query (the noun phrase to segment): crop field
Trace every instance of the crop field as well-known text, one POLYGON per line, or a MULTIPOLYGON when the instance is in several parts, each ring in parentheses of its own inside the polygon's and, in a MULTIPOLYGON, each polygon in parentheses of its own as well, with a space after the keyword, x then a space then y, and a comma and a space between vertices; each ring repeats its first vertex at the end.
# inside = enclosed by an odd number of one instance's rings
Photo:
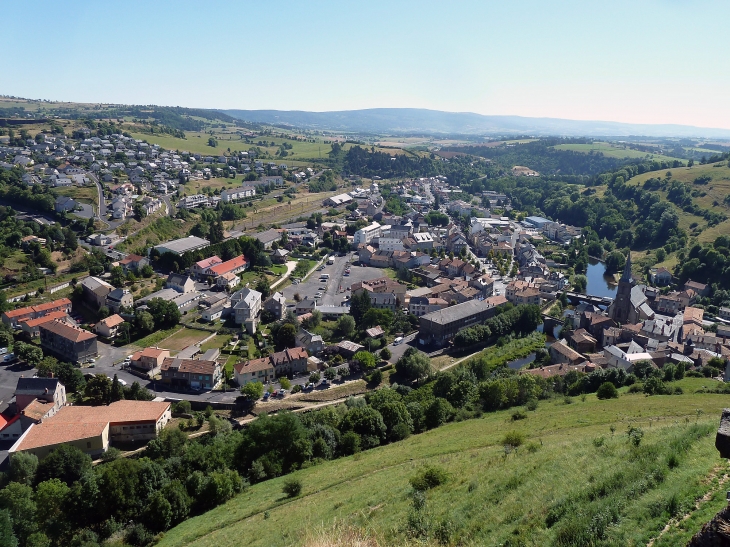
POLYGON ((300 496, 289 500, 280 492, 283 484, 291 475, 251 486, 230 502, 166 532, 160 547, 249 545, 266 547, 302 545, 309 531, 330 530, 337 522, 373 533, 385 545, 408 545, 408 515, 412 513, 409 479, 427 464, 446 470, 447 482, 426 492, 425 520, 448 531, 448 544, 470 546, 508 544, 535 545, 583 544, 564 542, 575 534, 588 533, 596 545, 645 545, 654 537, 656 547, 684 544, 700 525, 726 504, 722 478, 730 469, 714 447, 714 433, 727 396, 694 392, 712 380, 689 378, 676 383, 684 389, 683 395, 649 397, 623 392, 618 400, 599 400, 592 394, 566 403, 562 398, 543 401, 527 418, 514 422, 510 410, 486 414, 481 418, 450 424, 397 443, 294 472, 304 487, 300 496), (524 435, 524 443, 518 450, 506 451, 503 439, 511 431, 524 435), (628 427, 640 428, 644 435, 638 447, 629 442, 628 427))
POLYGON ((586 153, 595 152, 602 152, 606 157, 620 158, 638 158, 670 160, 677 159, 671 157, 658 154, 652 154, 630 149, 630 148, 605 142, 595 142, 591 144, 569 144, 557 145, 552 148, 559 150, 569 150, 586 153))
POLYGON ((206 331, 183 328, 170 336, 160 341, 161 346, 172 351, 179 351, 191 345, 197 344, 212 334, 206 331))

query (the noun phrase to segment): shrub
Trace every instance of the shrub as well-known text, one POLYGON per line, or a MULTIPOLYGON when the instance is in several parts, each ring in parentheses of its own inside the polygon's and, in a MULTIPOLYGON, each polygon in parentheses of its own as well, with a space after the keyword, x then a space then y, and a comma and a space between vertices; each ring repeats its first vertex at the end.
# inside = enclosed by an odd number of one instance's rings
POLYGON ((380 351, 380 357, 385 360, 389 360, 390 359, 392 355, 390 350, 386 347, 380 351))
POLYGON ((172 409, 173 412, 179 414, 189 414, 191 411, 191 405, 190 401, 185 400, 181 400, 173 404, 172 409))
POLYGON ((529 399, 526 405, 527 410, 532 411, 536 411, 538 407, 538 400, 536 399, 529 399))
POLYGON ((605 441, 605 439, 602 435, 601 437, 594 438, 592 442, 595 447, 598 448, 604 445, 605 441))
POLYGON ((522 420, 527 418, 527 413, 520 409, 513 411, 511 418, 514 421, 522 420))
POLYGON ((603 382, 600 386, 596 392, 598 399, 607 399, 618 398, 618 391, 612 382, 603 382))
POLYGON ((573 403, 573 401, 572 397, 568 396, 565 396, 563 400, 564 404, 568 405, 573 403))
POLYGON ((302 485, 301 481, 297 479, 292 478, 285 481, 282 489, 283 493, 287 495, 287 497, 292 498, 296 497, 300 495, 302 489, 302 485))
POLYGON ((628 390, 628 393, 632 394, 637 393, 642 393, 644 388, 643 389, 643 384, 639 383, 634 383, 636 384, 631 385, 628 390))
POLYGON ((638 447, 640 444, 644 434, 643 429, 636 427, 630 425, 628 428, 627 433, 629 441, 634 447, 638 447))
POLYGON ((525 441, 525 437, 523 433, 515 431, 506 433, 503 438, 502 443, 505 447, 516 448, 522 445, 525 441))
POLYGON ((526 445, 526 450, 530 453, 534 453, 538 451, 540 449, 541 445, 536 442, 531 442, 526 445))
POLYGON ((409 481, 414 490, 423 491, 434 488, 444 483, 448 480, 448 475, 445 470, 439 467, 431 465, 428 465, 423 468, 415 475, 409 481))

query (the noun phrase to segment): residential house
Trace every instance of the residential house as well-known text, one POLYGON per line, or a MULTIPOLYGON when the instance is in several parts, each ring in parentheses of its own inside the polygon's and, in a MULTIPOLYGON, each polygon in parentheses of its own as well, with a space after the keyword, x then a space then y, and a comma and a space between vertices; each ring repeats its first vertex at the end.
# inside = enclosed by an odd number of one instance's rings
POLYGON ((210 266, 204 270, 203 275, 206 276, 211 276, 215 278, 227 273, 237 274, 245 271, 248 267, 248 262, 244 256, 241 255, 230 260, 210 266))
POLYGON ((236 324, 241 325, 245 324, 248 331, 252 333, 251 331, 255 332, 256 322, 261 310, 261 305, 262 293, 248 288, 244 288, 231 295, 231 304, 233 308, 236 324))
POLYGON ((54 207, 56 212, 71 212, 77 209, 78 203, 70 197, 66 196, 61 196, 56 198, 54 207))
POLYGON ((175 388, 199 390, 201 389, 210 390, 216 387, 222 378, 222 370, 220 364, 213 360, 182 359, 169 357, 163 360, 161 367, 162 375, 161 373, 162 382, 175 388))
POLYGON ((166 349, 161 349, 157 347, 149 347, 135 352, 131 357, 131 367, 156 374, 160 372, 161 366, 164 360, 165 359, 170 357, 170 351, 166 349))
POLYGON ((133 297, 128 289, 117 288, 109 293, 106 298, 106 306, 115 313, 119 313, 122 308, 131 308, 133 305, 133 297))
POLYGON ((259 382, 263 384, 269 383, 275 379, 275 369, 269 356, 248 361, 240 362, 233 366, 234 372, 234 378, 238 385, 242 386, 252 382, 259 382))
POLYGON ((582 354, 591 353, 595 352, 597 340, 584 329, 576 329, 568 339, 570 347, 582 354))
POLYGON ((366 245, 370 243, 373 239, 381 236, 382 232, 382 228, 380 224, 374 221, 371 225, 362 228, 356 231, 354 235, 353 244, 356 246, 362 244, 366 245))
POLYGON ((19 326, 20 322, 42 317, 52 313, 61 311, 66 314, 70 313, 72 306, 71 301, 67 298, 62 298, 53 301, 33 306, 24 307, 4 312, 1 317, 4 324, 13 327, 19 326))
POLYGON ((251 235, 263 244, 265 250, 271 249, 272 244, 276 241, 279 241, 281 238, 281 231, 274 229, 269 229, 269 230, 251 235))
POLYGON ((654 284, 660 286, 665 286, 671 284, 673 276, 667 268, 661 267, 659 268, 654 268, 650 269, 650 281, 654 284))
POLYGON ((375 279, 354 283, 351 287, 352 296, 358 295, 364 291, 368 291, 371 295, 374 293, 390 293, 395 295, 400 301, 403 306, 406 300, 406 286, 388 277, 381 277, 375 279))
POLYGON ((300 315, 310 313, 315 310, 316 306, 316 301, 305 297, 306 298, 295 304, 295 314, 300 315))
POLYGON ((255 197, 256 193, 255 187, 250 185, 232 189, 224 189, 220 195, 223 202, 227 203, 255 197))
POLYGON ((14 394, 16 410, 20 412, 35 400, 39 400, 46 403, 51 403, 57 410, 67 403, 65 386, 56 378, 20 377, 17 382, 14 394))
POLYGON ((297 346, 306 349, 309 354, 317 354, 324 350, 325 345, 321 336, 310 332, 302 328, 301 327, 296 336, 296 342, 297 346))
POLYGON ((192 278, 184 274, 176 273, 170 273, 166 282, 165 288, 173 289, 179 293, 185 294, 195 292, 195 283, 192 278))
POLYGON ((223 263, 222 259, 215 255, 213 256, 197 262, 190 267, 191 275, 198 279, 204 278, 204 272, 213 266, 223 263))
POLYGON ((283 319, 286 313, 286 299, 281 292, 275 292, 264 302, 263 307, 267 311, 271 312, 277 321, 283 319))
POLYGON ((288 348, 283 351, 274 353, 270 356, 271 362, 275 369, 275 373, 277 377, 282 376, 290 376, 295 373, 307 372, 307 365, 308 355, 307 350, 302 347, 296 347, 294 348, 288 348))
POLYGON ((113 338, 117 336, 120 326, 124 323, 124 319, 116 313, 98 322, 95 328, 96 333, 107 338, 113 338))
POLYGON ((84 303, 98 309, 106 305, 106 298, 109 293, 116 289, 112 285, 97 277, 92 276, 88 276, 81 281, 84 295, 84 303))
POLYGON ((222 318, 230 312, 230 305, 226 302, 219 302, 201 311, 201 316, 204 321, 213 322, 218 320, 222 318))
POLYGON ((39 326, 45 323, 56 319, 65 320, 68 316, 65 311, 56 311, 34 319, 30 319, 20 322, 20 325, 23 331, 27 333, 33 338, 38 337, 40 333, 39 326))
POLYGON ((683 289, 686 291, 691 290, 695 292, 698 296, 705 297, 709 296, 710 292, 710 287, 707 285, 689 280, 684 284, 683 289))
POLYGON ((446 300, 439 298, 419 297, 411 296, 409 304, 409 313, 418 317, 422 316, 435 311, 448 307, 448 303, 446 300))
POLYGON ((554 364, 558 364, 577 365, 586 359, 579 353, 570 347, 564 340, 560 340, 551 345, 549 351, 551 359, 554 364))
POLYGON ((78 327, 70 325, 60 320, 54 320, 39 326, 41 345, 42 349, 58 356, 62 359, 76 363, 81 362, 98 355, 97 346, 97 336, 78 327))
POLYGON ((290 252, 284 249, 280 248, 272 252, 271 257, 272 262, 276 264, 284 264, 287 260, 289 253, 290 252))
POLYGON ((215 278, 216 286, 223 289, 231 289, 235 287, 239 284, 241 280, 238 276, 231 272, 227 272, 218 276, 215 278))
POLYGON ((123 269, 125 273, 131 271, 136 272, 140 271, 140 269, 149 264, 149 260, 147 258, 134 254, 130 254, 118 262, 123 269))

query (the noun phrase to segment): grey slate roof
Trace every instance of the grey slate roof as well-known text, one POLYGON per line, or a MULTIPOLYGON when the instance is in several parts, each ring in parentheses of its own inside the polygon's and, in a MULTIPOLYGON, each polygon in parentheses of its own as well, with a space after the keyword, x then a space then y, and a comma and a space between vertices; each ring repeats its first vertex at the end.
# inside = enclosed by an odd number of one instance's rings
POLYGON ((55 391, 60 381, 56 378, 19 378, 16 388, 15 394, 30 395, 42 393, 47 389, 50 394, 55 391))

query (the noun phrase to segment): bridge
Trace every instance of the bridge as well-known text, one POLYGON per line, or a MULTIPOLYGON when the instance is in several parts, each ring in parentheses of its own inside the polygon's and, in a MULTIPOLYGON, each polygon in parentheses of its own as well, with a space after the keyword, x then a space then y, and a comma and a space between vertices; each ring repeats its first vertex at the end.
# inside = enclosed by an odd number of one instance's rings
POLYGON ((613 302, 613 298, 607 297, 603 297, 592 295, 578 293, 572 292, 566 292, 565 294, 572 304, 576 304, 580 302, 585 302, 597 306, 603 306, 608 307, 613 302))

